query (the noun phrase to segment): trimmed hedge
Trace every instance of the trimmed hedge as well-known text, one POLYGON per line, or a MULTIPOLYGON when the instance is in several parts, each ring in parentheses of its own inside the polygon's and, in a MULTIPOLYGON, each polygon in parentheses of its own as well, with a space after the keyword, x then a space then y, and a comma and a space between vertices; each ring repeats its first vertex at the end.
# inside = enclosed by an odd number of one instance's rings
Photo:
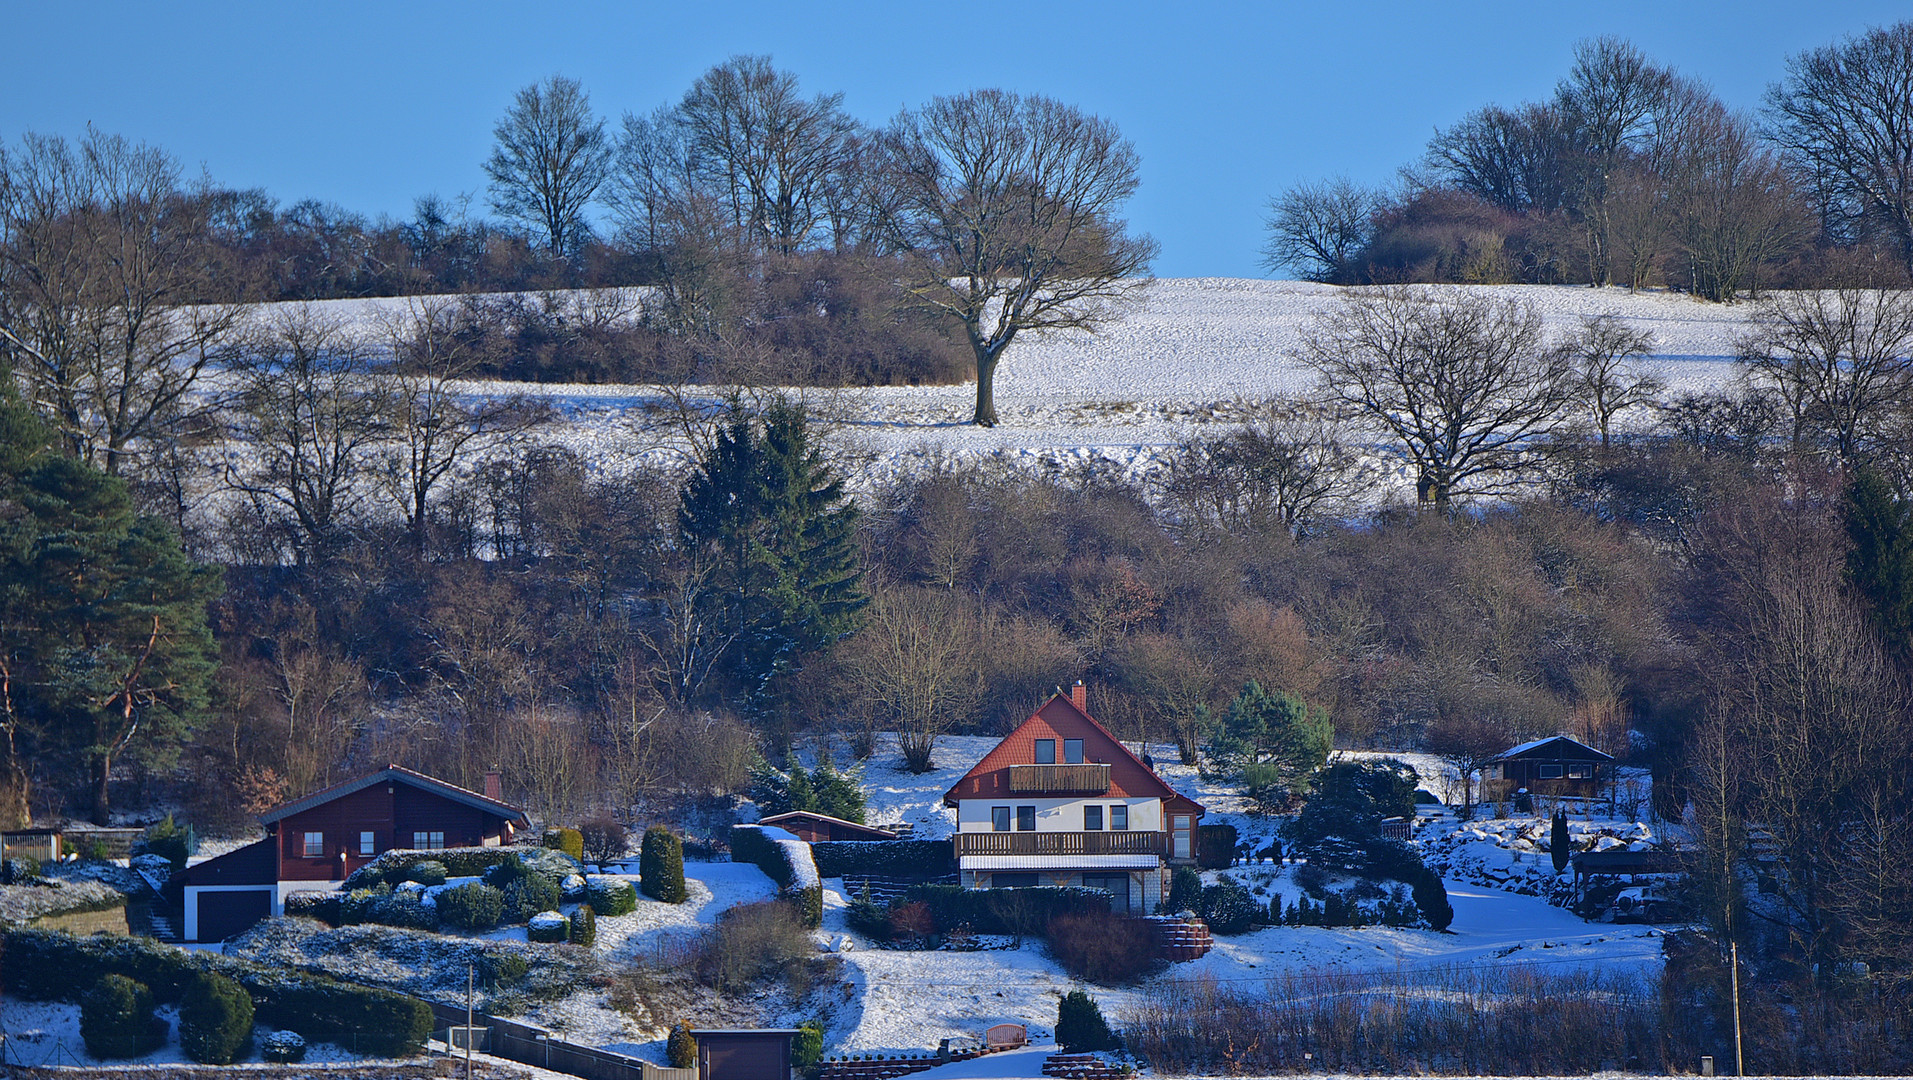
POLYGON ((505 906, 504 892, 481 882, 467 882, 460 885, 438 892, 435 901, 442 922, 467 931, 485 931, 497 927, 503 915, 505 906))
POLYGON ((1035 936, 1044 935, 1052 921, 1063 915, 1109 915, 1110 908, 1109 894, 1103 890, 1072 887, 1049 887, 973 890, 954 885, 921 884, 907 889, 903 902, 922 902, 929 907, 939 932, 965 926, 974 932, 1035 936))
POLYGON ((662 826, 654 826, 646 830, 641 843, 640 860, 640 878, 645 894, 663 902, 675 904, 683 903, 687 897, 683 867, 683 843, 678 837, 662 826))
POLYGON ((818 842, 811 845, 813 858, 822 877, 854 875, 923 880, 939 878, 956 871, 952 842, 947 840, 850 841, 818 842))
POLYGON ((546 830, 543 836, 543 847, 560 851, 574 859, 583 860, 583 834, 579 829, 567 827, 546 830))
POLYGON ((345 891, 371 887, 380 883, 393 886, 407 880, 414 866, 426 862, 435 862, 444 867, 447 878, 485 875, 491 868, 507 861, 518 862, 519 849, 498 847, 471 847, 443 849, 396 849, 385 852, 347 877, 343 885, 345 891))
POLYGON ((511 923, 523 923, 539 913, 557 908, 562 899, 562 890, 555 884, 536 874, 529 874, 510 883, 503 889, 504 921, 511 923))
POLYGON ((730 837, 732 861, 754 863, 781 886, 779 898, 796 906, 808 926, 820 926, 822 909, 822 886, 814 861, 808 855, 810 845, 801 841, 772 839, 759 825, 732 826, 730 837))
POLYGON ((189 1058, 202 1064, 228 1065, 243 1056, 251 1041, 255 1009, 249 993, 234 980, 216 973, 202 971, 188 986, 179 1012, 179 1037, 182 1048, 189 1058))
POLYGON ((1197 862, 1203 869, 1225 869, 1233 864, 1238 840, 1238 832, 1235 826, 1230 824, 1199 825, 1197 829, 1197 862))
POLYGON ((563 943, 569 940, 570 932, 570 920, 555 910, 535 913, 527 923, 527 941, 534 943, 563 943))
POLYGON ((310 1039, 333 1040, 350 1036, 361 1053, 398 1058, 420 1051, 433 1027, 433 1015, 425 1002, 392 991, 341 983, 322 976, 256 964, 202 951, 189 953, 147 939, 104 934, 81 937, 48 930, 14 929, 0 932, 0 954, 7 958, 9 991, 29 1000, 75 1000, 78 993, 108 975, 128 976, 149 987, 156 1002, 180 1001, 191 978, 208 970, 233 979, 249 991, 258 1023, 295 1031, 310 1039))
POLYGON ((414 864, 408 869, 406 880, 430 887, 444 884, 448 877, 448 869, 444 863, 437 860, 424 860, 414 864))
POLYGON ((569 943, 589 950, 595 945, 596 931, 594 910, 589 904, 581 905, 577 913, 571 920, 569 936, 569 943))
POLYGON ((367 923, 422 930, 437 930, 439 922, 439 912, 434 908, 423 904, 419 892, 392 892, 382 885, 368 889, 354 890, 340 900, 339 917, 341 925, 353 925, 367 923))
POLYGON ((80 1032, 89 1053, 96 1058, 115 1059, 135 1057, 164 1044, 167 1027, 153 1015, 153 994, 145 984, 118 974, 107 974, 97 980, 81 999, 80 1032))
POLYGON ((335 927, 342 923, 342 896, 339 892, 312 890, 299 890, 287 894, 284 903, 284 914, 289 917, 303 917, 315 919, 335 927))
POLYGON ((303 1062, 307 1048, 305 1039, 294 1031, 274 1031, 263 1040, 261 1057, 268 1063, 283 1064, 303 1062))
POLYGON ((610 875, 592 875, 585 880, 584 904, 599 915, 608 916, 622 915, 634 911, 637 905, 636 890, 629 881, 610 875))

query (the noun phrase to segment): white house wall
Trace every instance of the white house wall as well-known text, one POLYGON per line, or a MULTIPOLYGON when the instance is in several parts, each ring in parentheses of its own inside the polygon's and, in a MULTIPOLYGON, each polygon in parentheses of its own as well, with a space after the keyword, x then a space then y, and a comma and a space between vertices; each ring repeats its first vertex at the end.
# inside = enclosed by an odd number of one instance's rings
POLYGON ((963 832, 992 832, 992 807, 1010 806, 1013 832, 1016 807, 1035 805, 1037 832, 1083 832, 1083 807, 1088 806, 1105 806, 1105 831, 1161 831, 1163 827, 1160 798, 1113 798, 1031 799, 1012 796, 1002 799, 959 799, 957 811, 957 829, 963 832), (1107 807, 1123 804, 1128 807, 1128 830, 1108 830, 1107 807))

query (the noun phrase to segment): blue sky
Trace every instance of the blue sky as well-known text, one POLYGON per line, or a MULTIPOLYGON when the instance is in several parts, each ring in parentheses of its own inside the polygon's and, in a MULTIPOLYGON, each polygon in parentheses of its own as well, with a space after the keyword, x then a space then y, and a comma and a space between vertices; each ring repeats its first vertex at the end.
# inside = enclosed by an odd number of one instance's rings
POLYGON ((1654 58, 1710 83, 1731 106, 1753 109, 1790 54, 1910 16, 1905 0, 1774 4, 1314 3, 1008 3, 987 5, 843 3, 222 3, 110 4, 4 0, 0 14, 9 42, 0 72, 0 136, 11 142, 24 130, 76 135, 88 124, 156 144, 227 186, 264 187, 283 202, 316 196, 368 215, 408 216, 416 195, 473 193, 482 212, 491 128, 517 88, 557 72, 583 81, 598 112, 613 118, 676 100, 700 72, 736 53, 768 53, 809 91, 841 91, 852 114, 875 123, 935 96, 991 85, 1047 94, 1113 119, 1140 149, 1144 180, 1129 217, 1161 242, 1159 276, 1260 276, 1261 219, 1268 196, 1297 181, 1339 173, 1377 184, 1419 153, 1432 131, 1485 104, 1543 98, 1568 67, 1574 41, 1603 33, 1627 37, 1654 58))

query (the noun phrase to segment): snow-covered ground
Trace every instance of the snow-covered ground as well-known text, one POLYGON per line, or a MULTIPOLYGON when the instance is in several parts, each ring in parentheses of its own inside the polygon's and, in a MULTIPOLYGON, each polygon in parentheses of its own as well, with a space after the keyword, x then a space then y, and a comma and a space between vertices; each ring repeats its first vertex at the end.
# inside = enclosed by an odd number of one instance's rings
MULTIPOLYGON (((96 1059, 89 1055, 79 1033, 79 1005, 60 1002, 30 1002, 0 995, 0 1033, 6 1034, 7 1063, 28 1066, 113 1066, 131 1063, 96 1059)), ((178 1041, 178 1007, 169 1005, 157 1007, 154 1013, 166 1021, 169 1027, 168 1043, 134 1060, 140 1065, 190 1064, 178 1041)), ((310 1042, 304 1060, 309 1064, 364 1061, 332 1043, 310 1042)), ((259 1025, 254 1032, 255 1050, 273 1029, 259 1025)))

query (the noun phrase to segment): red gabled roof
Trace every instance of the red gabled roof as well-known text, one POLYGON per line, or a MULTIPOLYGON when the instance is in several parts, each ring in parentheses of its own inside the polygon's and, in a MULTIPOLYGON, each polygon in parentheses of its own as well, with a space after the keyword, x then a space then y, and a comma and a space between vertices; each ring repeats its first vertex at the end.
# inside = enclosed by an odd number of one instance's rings
POLYGON ((961 798, 1009 799, 1009 766, 1035 764, 1034 742, 1038 739, 1083 739, 1085 763, 1102 763, 1110 765, 1110 796, 1163 799, 1168 807, 1202 816, 1203 807, 1173 789, 1104 727, 1068 697, 1058 693, 989 752, 944 795, 943 804, 954 807, 961 798))
POLYGON ((271 809, 260 816, 260 822, 269 824, 382 782, 395 781, 476 808, 518 825, 528 827, 528 820, 524 811, 520 808, 395 764, 390 764, 383 769, 351 781, 341 783, 271 809))

